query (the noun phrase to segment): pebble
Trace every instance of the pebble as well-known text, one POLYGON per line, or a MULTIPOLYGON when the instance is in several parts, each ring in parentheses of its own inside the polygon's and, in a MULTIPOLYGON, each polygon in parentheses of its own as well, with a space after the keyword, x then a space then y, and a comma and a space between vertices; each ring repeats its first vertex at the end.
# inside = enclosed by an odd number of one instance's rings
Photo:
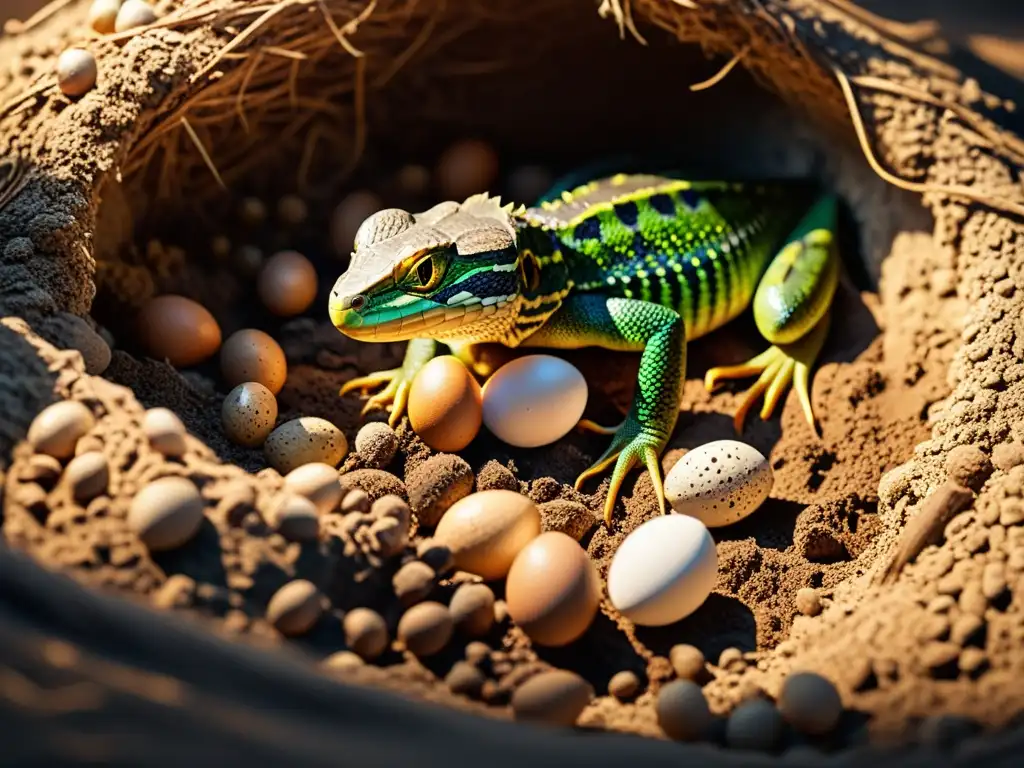
POLYGON ((408 607, 425 599, 435 587, 436 574, 432 568, 420 561, 416 560, 407 563, 397 570, 392 579, 392 584, 394 592, 403 606, 408 607))
POLYGON ((348 442, 343 432, 331 422, 319 417, 305 416, 288 421, 275 428, 266 439, 264 446, 264 453, 270 465, 280 473, 285 474, 304 464, 316 462, 323 462, 335 468, 348 452, 348 442))
POLYGON ((542 532, 553 531, 559 531, 579 542, 598 522, 598 517, 583 504, 569 500, 558 499, 538 505, 538 510, 541 516, 542 526, 542 532))
POLYGON ((364 425, 356 435, 354 443, 356 451, 371 468, 383 469, 392 462, 398 447, 398 439, 396 433, 386 422, 371 422, 364 425))
POLYGON ((261 224, 266 220, 267 214, 267 208, 265 203, 259 197, 246 197, 239 203, 238 215, 243 223, 250 226, 257 226, 261 224))
POLYGON ((743 656, 743 652, 739 649, 734 647, 728 647, 723 650, 720 655, 717 666, 730 671, 742 671, 747 666, 743 656))
POLYGON ((371 503, 380 498, 387 495, 394 495, 404 499, 408 498, 405 484, 396 476, 386 471, 374 469, 360 469, 341 474, 340 479, 342 487, 346 492, 356 489, 364 491, 371 503))
POLYGON ((454 664, 445 678, 445 683, 452 693, 473 698, 479 697, 485 681, 485 677, 477 667, 467 661, 459 661, 454 664))
POLYGON ((665 684, 659 691, 655 706, 658 724, 669 738, 678 741, 695 741, 700 739, 706 734, 712 723, 713 718, 706 699, 699 685, 689 680, 677 680, 665 684))
POLYGON ((97 33, 106 35, 115 32, 115 22, 123 0, 93 0, 88 13, 87 20, 90 27, 97 33))
POLYGON ((74 455, 77 441, 94 427, 95 419, 91 411, 83 403, 73 400, 65 400, 47 406, 32 421, 27 432, 27 439, 36 451, 53 457, 59 460, 68 459, 74 455))
POLYGON ((838 723, 843 711, 842 701, 833 684, 827 679, 817 674, 808 672, 791 673, 783 683, 778 701, 778 708, 783 718, 798 731, 808 734, 818 736, 831 732, 838 723))
POLYGON ((109 464, 105 455, 99 451, 89 451, 77 456, 69 462, 64 472, 64 476, 72 492, 74 499, 80 503, 85 503, 107 490, 110 475, 109 464))
POLYGON ((703 653, 694 646, 686 644, 679 644, 672 647, 669 654, 670 662, 676 674, 680 679, 694 681, 704 674, 706 661, 703 653))
POLYGON ((626 700, 630 699, 640 690, 641 682, 638 676, 633 671, 625 670, 615 674, 610 680, 608 684, 608 690, 609 694, 620 700, 626 700))
POLYGON ((986 625, 984 620, 976 615, 964 613, 957 617, 950 629, 950 640, 960 646, 978 639, 983 629, 986 625))
POLYGON ((386 649, 389 641, 387 625, 382 617, 377 612, 365 607, 361 607, 350 610, 343 618, 343 630, 347 647, 362 658, 368 661, 378 658, 386 649))
POLYGON ((515 720, 567 727, 572 727, 594 696, 594 690, 588 682, 577 674, 564 670, 553 670, 539 673, 529 678, 515 689, 512 695, 511 704, 515 720))
POLYGON ((456 630, 468 637, 481 637, 487 635, 494 623, 494 609, 495 597, 491 588, 484 584, 470 584, 461 584, 453 594, 449 604, 449 608, 456 630))
POLYGON ((490 187, 496 182, 499 170, 499 162, 497 154, 491 145, 479 139, 466 139, 451 144, 440 156, 435 172, 435 178, 441 193, 447 199, 460 201, 473 194, 490 191, 490 187))
POLYGON ((439 574, 445 574, 454 567, 454 561, 450 549, 430 538, 421 540, 417 545, 417 557, 431 567, 439 574))
POLYGON ((957 661, 960 651, 960 647, 954 643, 948 642, 929 642, 919 651, 919 658, 922 664, 929 670, 934 673, 957 661))
POLYGON ((278 200, 277 209, 277 216, 279 221, 287 226, 298 226, 304 223, 308 217, 308 207, 305 201, 297 195, 293 194, 288 194, 283 196, 278 200))
POLYGON ((51 489, 61 477, 63 470, 61 463, 51 456, 44 454, 33 454, 28 460, 22 470, 21 481, 34 482, 47 489, 51 489))
POLYGON ((984 597, 990 601, 995 600, 1001 596, 1007 589, 1007 584, 1005 576, 1005 567, 1003 563, 999 562, 990 562, 983 568, 981 583, 981 590, 984 597))
POLYGON ((141 489, 132 500, 127 517, 128 526, 137 533, 145 546, 151 551, 163 551, 178 548, 192 539, 199 531, 204 520, 204 502, 195 484, 184 477, 169 476, 154 480, 141 489))
POLYGON ((486 643, 479 641, 474 641, 467 644, 465 649, 464 656, 467 661, 475 665, 481 665, 490 658, 491 648, 486 643))
POLYGON ((726 725, 726 743, 731 748, 756 751, 771 751, 778 745, 783 734, 784 724, 781 714, 771 702, 761 698, 757 698, 738 705, 729 715, 726 725))
POLYGON ((329 656, 323 661, 323 665, 329 669, 339 671, 349 671, 364 666, 365 662, 361 657, 352 651, 343 650, 334 653, 329 656))
POLYGON ((115 23, 115 32, 121 32, 151 24, 157 20, 157 15, 152 6, 142 0, 125 0, 117 15, 115 23))
POLYGON ((70 48, 61 53, 56 63, 56 74, 58 85, 63 94, 70 97, 80 97, 94 88, 96 84, 98 73, 97 63, 93 53, 80 48, 70 48))
MULTIPOLYGON (((224 399, 221 409, 221 419, 224 433, 231 441, 240 446, 253 448, 265 444, 273 432, 278 413, 277 400, 271 391, 258 382, 245 382, 234 387, 224 399)), ((275 466, 283 474, 285 470, 275 466)))
POLYGON ((266 618, 282 635, 289 636, 298 636, 308 633, 318 621, 323 611, 322 597, 316 586, 308 580, 298 579, 289 582, 283 586, 271 597, 266 610, 266 618))
POLYGON ((187 449, 186 436, 187 431, 181 419, 170 409, 162 407, 156 407, 147 410, 143 416, 142 427, 151 447, 164 456, 170 458, 177 458, 183 456, 187 449))
POLYGON ((430 601, 420 603, 411 607, 402 615, 397 628, 397 637, 414 656, 427 657, 440 652, 449 642, 453 633, 453 619, 447 607, 439 603, 430 601))
POLYGON ((323 515, 335 512, 342 500, 343 491, 340 484, 337 470, 331 465, 321 462, 312 462, 295 468, 284 477, 283 486, 285 490, 304 497, 313 503, 318 513, 323 515))
POLYGON ((797 611, 803 615, 812 617, 820 614, 822 610, 821 598, 817 590, 813 588, 802 588, 796 591, 795 600, 795 606, 797 611))
POLYGON ((671 469, 664 479, 665 498, 676 512, 696 517, 708 527, 720 527, 736 523, 757 510, 767 498, 773 486, 774 480, 770 463, 755 447, 739 441, 724 439, 710 442, 688 451, 671 469))
POLYGON ((440 453, 429 458, 406 476, 406 483, 410 507, 421 525, 428 527, 436 526, 446 511, 459 500, 465 498, 472 492, 474 481, 474 474, 469 464, 462 458, 454 454, 440 453))
POLYGON ((318 539, 320 522, 317 508, 311 500, 295 493, 284 493, 279 499, 271 515, 271 523, 274 529, 288 541, 313 541, 318 539))
POLYGON ((480 491, 496 489, 507 490, 518 492, 520 488, 520 484, 514 473, 507 467, 495 460, 490 460, 481 468, 476 477, 476 489, 480 491))
POLYGON ((987 455, 974 445, 960 445, 951 450, 947 457, 946 464, 946 469, 949 479, 961 486, 979 492, 992 473, 994 467, 987 455))
POLYGON ((517 554, 532 540, 540 534, 540 516, 535 504, 527 497, 511 491, 491 490, 472 494, 455 503, 443 516, 435 531, 434 540, 450 548, 456 567, 489 580, 505 578, 517 554))
POLYGON ((370 498, 366 492, 358 488, 346 491, 343 487, 343 496, 341 504, 341 510, 343 514, 359 513, 364 514, 368 512, 371 506, 370 498))

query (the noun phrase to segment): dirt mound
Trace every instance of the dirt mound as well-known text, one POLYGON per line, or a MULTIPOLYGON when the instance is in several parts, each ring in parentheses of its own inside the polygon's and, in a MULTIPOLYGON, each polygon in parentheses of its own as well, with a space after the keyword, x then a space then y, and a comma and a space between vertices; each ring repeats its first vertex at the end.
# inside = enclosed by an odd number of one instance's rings
MULTIPOLYGON (((325 676, 358 681, 503 719, 516 686, 551 666, 578 672, 598 694, 578 719, 581 727, 665 737, 654 712, 659 690, 676 676, 669 650, 679 642, 696 646, 709 662, 703 691, 717 719, 710 741, 727 742, 726 717, 753 697, 777 698, 787 673, 811 669, 834 681, 847 711, 835 733, 810 745, 789 729, 772 748, 837 750, 885 737, 935 746, 1010 725, 1024 706, 1019 679, 1024 616, 1017 588, 1024 565, 1023 351, 1017 338, 1024 282, 1020 256, 1024 144, 994 122, 1008 106, 956 69, 921 52, 929 43, 838 0, 695 3, 665 0, 591 3, 464 3, 291 0, 259 6, 234 0, 165 0, 153 27, 96 37, 83 25, 87 3, 72 3, 0 43, 0 137, 0 465, 3 469, 3 533, 8 546, 87 585, 200 620, 206 630, 324 661, 317 702, 353 708, 325 676), (775 420, 752 420, 742 437, 771 458, 776 485, 756 516, 715 532, 720 568, 715 593, 693 616, 662 630, 634 628, 607 605, 585 636, 562 651, 537 648, 498 609, 483 652, 461 638, 422 662, 396 645, 358 666, 338 655, 356 646, 355 609, 371 607, 393 637, 407 604, 426 598, 444 603, 472 576, 447 570, 416 529, 394 540, 402 513, 389 494, 417 503, 407 484, 432 452, 402 423, 394 457, 374 462, 354 451, 340 467, 348 495, 312 541, 281 535, 282 479, 259 451, 229 442, 219 420, 226 387, 215 362, 180 371, 146 357, 131 330, 133 313, 153 294, 181 292, 205 304, 224 332, 259 326, 279 339, 289 363, 277 420, 309 415, 330 419, 354 445, 362 403, 335 394, 345 381, 400 361, 400 345, 359 345, 337 333, 323 317, 327 289, 346 264, 331 248, 331 212, 341 196, 361 189, 408 206, 436 203, 437 190, 395 190, 395 171, 410 163, 430 165, 452 138, 477 135, 497 148, 502 169, 537 163, 556 170, 641 143, 705 171, 819 177, 837 190, 846 205, 842 234, 845 267, 832 331, 812 383, 823 434, 812 435, 793 396, 775 420), (253 279, 240 255, 252 248, 306 252, 320 275, 321 293, 305 316, 282 321, 255 304, 253 279), (140 489, 169 476, 189 479, 206 513, 187 546, 155 552, 128 521, 140 489), (73 453, 102 457, 106 482, 98 490, 24 439, 41 408, 65 398, 85 404, 92 418, 73 453), (78 100, 61 95, 51 74, 56 56, 71 43, 89 48, 101 66, 97 87, 78 100), (143 426, 148 408, 173 409, 190 434, 173 457, 156 448, 143 426), (293 584, 314 586, 314 620, 297 638, 272 603, 293 584), (305 216, 255 225, 237 212, 242 196, 275 210, 285 194, 304 202, 305 216), (638 675, 641 693, 625 702, 607 694, 610 678, 625 670, 638 675)), ((70 707, 117 713, 94 703, 116 688, 94 656, 113 651, 128 614, 108 605, 90 625, 30 619, 7 597, 11 622, 5 645, 39 647, 9 679, 26 703, 54 669, 64 669, 70 707)), ((462 452, 477 487, 517 487, 539 504, 565 500, 599 512, 608 482, 581 494, 570 483, 604 448, 604 439, 575 433, 544 449, 514 450, 483 434, 462 452)), ((732 434, 737 391, 706 394, 703 372, 759 352, 748 318, 692 345, 680 422, 662 462, 666 472, 689 448, 732 434)), ((142 636, 118 696, 139 697, 144 669, 164 675, 142 694, 166 707, 201 684, 207 708, 241 716, 229 673, 203 684, 188 677, 168 645, 142 636)), ((650 478, 636 474, 611 530, 575 523, 602 576, 624 536, 658 513, 650 478)), ((610 377, 607 354, 566 352, 593 385, 588 415, 603 422, 629 399, 638 359, 621 354, 610 377)), ((60 611, 60 585, 11 552, 1 561, 12 586, 60 611)), ((463 727, 451 712, 411 708, 406 722, 463 727)), ((318 730, 275 719, 258 738, 318 730)), ((273 675, 298 703, 300 672, 282 668, 273 675)), ((636 756, 658 765, 660 746, 632 743, 636 756)), ((103 746, 73 733, 73 758, 103 746)), ((557 748, 558 737, 531 736, 523 749, 557 748)), ((211 671, 229 650, 204 650, 211 671)), ((506 738, 482 725, 479 740, 506 738)), ((506 172, 497 192, 516 188, 506 172)))

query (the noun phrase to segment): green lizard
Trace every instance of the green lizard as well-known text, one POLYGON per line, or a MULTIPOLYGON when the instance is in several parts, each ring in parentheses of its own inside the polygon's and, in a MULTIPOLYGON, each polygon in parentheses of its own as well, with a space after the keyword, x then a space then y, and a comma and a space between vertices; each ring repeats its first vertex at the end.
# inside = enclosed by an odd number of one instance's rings
POLYGON ((812 197, 803 183, 695 181, 648 174, 619 174, 584 184, 529 209, 505 204, 484 193, 461 202, 444 202, 418 214, 387 208, 365 219, 356 236, 350 266, 334 285, 328 305, 333 324, 345 335, 370 342, 410 340, 402 367, 350 380, 340 394, 382 386, 363 409, 391 406, 392 426, 404 415, 412 378, 443 344, 481 376, 489 372, 474 364, 473 344, 563 349, 595 346, 613 350, 642 352, 638 380, 631 407, 622 424, 606 428, 584 418, 578 427, 614 437, 604 454, 576 480, 576 489, 615 462, 603 514, 608 525, 624 478, 639 463, 649 470, 663 514, 666 510, 659 459, 677 422, 685 373, 687 341, 707 334, 741 314, 752 302, 754 320, 769 349, 741 364, 708 370, 704 384, 710 392, 723 380, 759 376, 742 401, 733 420, 739 432, 749 409, 764 394, 761 418, 768 419, 792 383, 811 428, 817 430, 809 393, 810 371, 826 338, 840 264, 835 244, 836 202, 831 195, 812 197))

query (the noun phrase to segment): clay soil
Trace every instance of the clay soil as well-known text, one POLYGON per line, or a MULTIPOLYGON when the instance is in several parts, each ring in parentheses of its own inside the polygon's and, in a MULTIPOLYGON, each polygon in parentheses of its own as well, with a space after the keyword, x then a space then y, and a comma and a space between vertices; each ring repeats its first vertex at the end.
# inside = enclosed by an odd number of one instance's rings
MULTIPOLYGON (((391 578, 429 531, 416 530, 405 553, 385 559, 356 519, 333 515, 318 543, 289 543, 264 522, 282 481, 258 450, 239 449, 221 432, 220 405, 226 390, 214 361, 183 372, 144 356, 130 333, 131 314, 149 294, 188 293, 213 311, 225 333, 256 325, 275 335, 288 354, 289 378, 279 397, 281 422, 303 414, 331 419, 352 441, 361 424, 359 397, 335 394, 349 378, 398 364, 403 346, 359 344, 340 335, 326 319, 326 292, 346 263, 329 246, 329 211, 346 191, 374 187, 390 205, 427 206, 436 199, 395 196, 386 183, 398 145, 405 161, 433 165, 440 147, 466 133, 487 135, 499 150, 503 171, 535 158, 558 170, 601 149, 593 130, 571 146, 569 126, 526 140, 503 119, 530 106, 495 104, 489 134, 479 116, 438 116, 429 138, 403 137, 392 119, 408 102, 385 104, 361 166, 340 186, 300 190, 280 174, 241 171, 220 191, 185 138, 174 148, 187 173, 165 180, 156 151, 148 166, 123 148, 144 139, 182 99, 166 99, 217 46, 207 27, 149 35, 108 51, 99 93, 74 105, 51 91, 0 114, 6 146, 49 171, 0 208, 1 357, 20 361, 17 373, 4 368, 3 495, 4 579, 29 594, 20 555, 95 591, 152 608, 246 649, 253 643, 321 675, 503 720, 514 686, 546 667, 575 670, 598 694, 579 719, 580 728, 664 738, 653 711, 658 689, 676 676, 667 657, 673 644, 694 644, 708 659, 704 691, 721 724, 737 704, 759 694, 774 697, 790 670, 811 669, 833 680, 847 708, 838 730, 815 747, 832 750, 891 739, 939 746, 1007 727, 1024 707, 1024 617, 1019 588, 1024 563, 1024 448, 1019 390, 1024 374, 1017 321, 1021 307, 1020 224, 980 205, 929 201, 877 178, 853 138, 840 96, 818 73, 795 99, 805 109, 815 87, 829 94, 822 121, 805 121, 740 69, 707 94, 710 115, 741 97, 756 117, 693 128, 690 157, 704 161, 733 147, 732 166, 794 175, 810 169, 833 185, 845 201, 842 238, 846 268, 836 300, 833 327, 812 382, 821 435, 811 433, 793 396, 773 419, 750 418, 742 437, 769 457, 776 479, 768 502, 743 523, 714 531, 721 571, 714 593, 694 615, 665 629, 635 629, 606 603, 586 636, 563 650, 537 648, 507 619, 485 638, 492 651, 478 664, 487 681, 479 697, 453 695, 443 680, 467 649, 463 638, 425 662, 393 649, 374 663, 342 671, 320 663, 345 648, 341 620, 353 607, 372 606, 394 627, 402 611, 391 578), (112 469, 107 491, 83 507, 23 438, 28 424, 44 404, 70 396, 90 406, 98 421, 76 450, 102 450, 112 469), (311 256, 321 276, 321 297, 302 318, 278 321, 254 306, 253 283, 228 256, 218 262, 209 242, 216 234, 270 251, 291 246, 311 256), (196 539, 174 552, 152 555, 124 523, 132 497, 148 482, 169 475, 189 476, 203 492, 207 520, 196 539), (310 633, 285 640, 266 620, 267 601, 287 580, 314 581, 331 605, 310 633), (310 216, 301 227, 248 228, 233 215, 242 194, 267 200, 298 191, 310 202, 310 216), (168 461, 150 447, 140 428, 144 410, 160 405, 177 411, 191 435, 183 459, 168 461), (929 528, 921 520, 942 518, 938 494, 953 486, 971 491, 967 508, 929 528), (623 703, 606 693, 610 677, 627 669, 643 681, 638 697, 623 703), (824 607, 820 615, 801 615, 795 594, 814 588, 824 607), (163 185, 186 196, 202 187, 204 208, 175 205, 163 185), (135 170, 121 184, 110 170, 122 164, 135 170)), ((121 648, 115 628, 128 620, 98 608, 94 637, 83 614, 40 622, 20 615, 33 650, 12 635, 5 641, 25 659, 6 671, 0 694, 13 713, 29 700, 58 721, 62 715, 49 674, 62 670, 73 710, 114 716, 120 710, 100 693, 114 684, 161 707, 186 707, 175 690, 174 649, 138 644, 138 658, 121 648), (120 679, 99 660, 119 658, 120 679)), ((574 492, 571 481, 603 450, 605 439, 575 433, 544 449, 514 451, 483 433, 461 455, 474 470, 474 488, 515 487, 539 503, 566 500, 583 504, 591 514, 582 542, 603 575, 623 537, 658 513, 650 478, 634 472, 610 531, 596 524, 608 481, 574 492)), ((885 161, 947 183, 986 185, 1010 200, 1022 197, 1000 145, 922 105, 911 108, 890 93, 874 102, 872 129, 885 140, 885 161)), ((709 395, 702 386, 704 370, 760 352, 749 317, 691 345, 682 414, 661 466, 665 471, 696 445, 730 436, 739 387, 709 395)), ((1 41, 0 56, 21 66, 0 74, 0 105, 16 98, 64 40, 80 35, 81 8, 73 6, 45 32, 1 41)), ((376 497, 391 491, 408 498, 410 473, 434 455, 402 422, 395 460, 375 469, 355 451, 341 464, 342 482, 376 497)), ((587 416, 609 422, 630 398, 638 358, 617 355, 611 375, 606 353, 565 352, 592 383, 587 416)), ((645 26, 651 50, 622 39, 588 7, 578 16, 594 46, 632 73, 681 55, 662 29, 645 26)), ((934 73, 933 89, 950 99, 968 101, 979 86, 934 73)), ((718 66, 691 52, 685 83, 708 77, 718 66)), ((638 5, 666 29, 680 8, 654 2, 638 5)), ((469 574, 439 577, 429 598, 443 602, 469 574)), ((880 57, 871 72, 899 79, 906 68, 880 57)), ((568 115, 584 115, 599 83, 583 89, 568 115)), ((61 613, 58 586, 48 585, 39 601, 61 613)), ((79 739, 65 753, 77 759, 102 746, 79 739)), ((296 147, 281 140, 282 167, 296 168, 296 147)), ((195 661, 215 678, 216 654, 207 648, 195 661)), ((487 93, 495 84, 471 84, 453 102, 487 93)), ((802 745, 788 732, 782 748, 802 745)), ((782 65, 775 85, 790 83, 782 65)))

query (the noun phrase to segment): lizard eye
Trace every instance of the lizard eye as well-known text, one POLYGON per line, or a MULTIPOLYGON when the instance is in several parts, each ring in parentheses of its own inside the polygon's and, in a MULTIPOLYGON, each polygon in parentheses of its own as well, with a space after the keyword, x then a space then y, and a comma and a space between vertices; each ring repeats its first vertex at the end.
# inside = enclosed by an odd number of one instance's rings
POLYGON ((447 268, 447 260, 442 253, 436 252, 425 256, 415 263, 408 271, 403 281, 407 289, 420 293, 428 292, 437 288, 441 283, 447 268))

